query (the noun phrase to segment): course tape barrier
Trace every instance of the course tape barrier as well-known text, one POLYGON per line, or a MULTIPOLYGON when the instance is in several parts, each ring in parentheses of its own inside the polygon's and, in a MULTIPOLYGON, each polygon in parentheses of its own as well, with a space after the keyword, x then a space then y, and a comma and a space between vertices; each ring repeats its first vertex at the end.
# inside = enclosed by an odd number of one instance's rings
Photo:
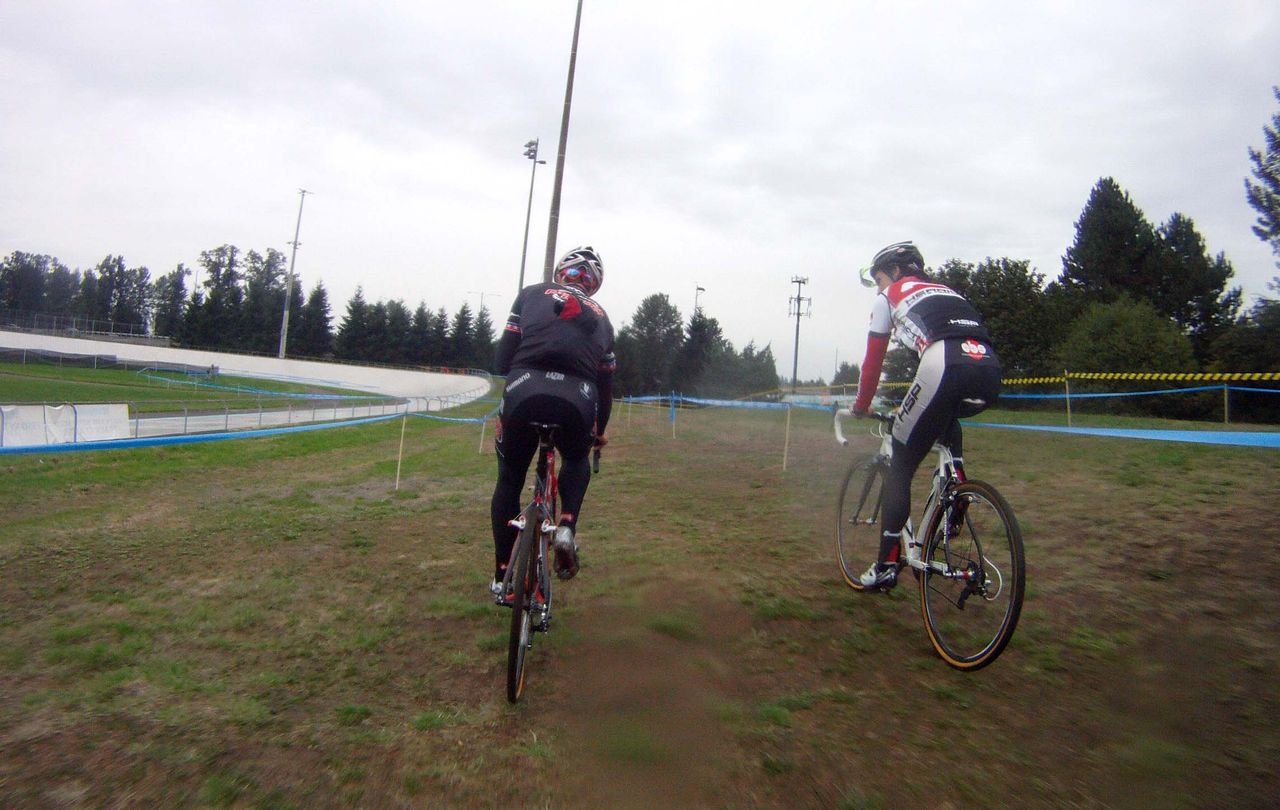
POLYGON ((1107 437, 1220 445, 1280 448, 1280 432, 1189 431, 1150 429, 1129 429, 1047 426, 985 423, 964 421, 965 426, 1048 432, 1107 437))
POLYGON ((1000 399, 1089 399, 1144 396, 1211 391, 1222 391, 1224 387, 1232 391, 1245 390, 1268 391, 1272 393, 1280 393, 1280 389, 1243 389, 1231 386, 1220 386, 1215 385, 1189 388, 1181 388, 1127 392, 1086 393, 1060 394, 1014 394, 1001 392, 1000 399))
POLYGON ((199 443, 237 439, 259 438, 287 434, 377 423, 401 418, 404 414, 398 413, 388 415, 335 422, 300 425, 269 429, 163 436, 91 442, 69 443, 0 448, 0 455, 110 450, 199 443))
POLYGON ((1068 372, 1067 376, 1072 379, 1107 380, 1165 380, 1198 381, 1280 380, 1280 372, 1227 373, 1195 372, 1180 373, 1172 372, 1068 372))
POLYGON ((470 424, 482 424, 497 414, 501 408, 496 407, 482 416, 478 417, 451 417, 439 416, 431 413, 413 412, 410 415, 421 418, 449 423, 470 424))
MULTIPOLYGON (((1069 434, 1220 445, 1280 448, 1280 432, 1210 431, 1180 430, 1099 428, 998 424, 963 420, 966 426, 1063 433, 1069 434)), ((757 402, 689 397, 674 395, 655 395, 621 398, 626 402, 653 403, 679 403, 761 410, 784 410, 791 407, 831 413, 831 405, 805 403, 757 402)), ((1222 386, 1209 386, 1204 390, 1220 390, 1222 386)))

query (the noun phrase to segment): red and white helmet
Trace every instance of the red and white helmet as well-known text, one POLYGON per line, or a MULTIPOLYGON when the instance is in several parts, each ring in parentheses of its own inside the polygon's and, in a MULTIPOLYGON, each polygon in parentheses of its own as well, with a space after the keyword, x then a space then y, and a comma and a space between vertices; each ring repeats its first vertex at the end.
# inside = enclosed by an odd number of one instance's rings
POLYGON ((578 288, 589 297, 594 295, 603 283, 603 263, 597 251, 589 246, 582 246, 569 251, 558 262, 553 274, 554 281, 559 284, 578 288))

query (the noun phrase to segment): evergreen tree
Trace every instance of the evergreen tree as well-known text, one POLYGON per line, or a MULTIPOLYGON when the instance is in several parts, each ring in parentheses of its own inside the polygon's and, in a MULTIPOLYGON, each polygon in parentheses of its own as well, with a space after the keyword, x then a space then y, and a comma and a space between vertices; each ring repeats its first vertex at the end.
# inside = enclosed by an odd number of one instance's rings
POLYGON ((388 308, 386 303, 379 301, 367 308, 366 336, 361 351, 360 358, 369 362, 385 363, 391 362, 392 348, 388 320, 388 308))
POLYGON ((331 325, 332 318, 326 290, 321 282, 317 282, 302 307, 296 333, 291 324, 290 334, 295 336, 290 338, 290 354, 296 354, 300 356, 321 358, 329 356, 334 352, 334 337, 331 325))
POLYGON ((766 345, 763 350, 757 350, 753 341, 749 341, 742 351, 740 357, 740 376, 732 393, 736 396, 740 396, 772 391, 779 387, 779 378, 773 353, 770 345, 766 345))
POLYGON ((840 385, 857 387, 860 377, 860 367, 856 364, 851 364, 847 362, 841 362, 832 380, 831 385, 834 386, 840 385))
POLYGON ((364 299, 361 286, 357 288, 347 306, 347 311, 335 337, 335 354, 337 358, 345 360, 356 360, 365 359, 363 353, 368 340, 369 326, 369 306, 364 299))
POLYGON ((1208 361, 1211 344, 1234 320, 1240 305, 1241 293, 1238 287, 1228 292, 1226 286, 1233 273, 1232 267, 1222 252, 1210 259, 1203 240, 1191 219, 1176 212, 1157 232, 1160 268, 1159 286, 1153 292, 1152 302, 1158 312, 1168 316, 1189 336, 1198 358, 1208 361))
POLYGON ((629 323, 618 332, 615 342, 615 352, 618 358, 619 367, 614 386, 622 395, 642 395, 659 393, 669 388, 671 367, 683 341, 683 327, 681 315, 665 294, 653 294, 643 300, 629 323))
POLYGON ((447 366, 450 362, 449 316, 444 308, 440 307, 431 320, 429 332, 429 337, 425 352, 427 364, 431 366, 447 366))
POLYGON ((1159 279, 1156 234, 1144 215, 1135 205, 1127 192, 1121 189, 1114 179, 1106 176, 1096 184, 1076 224, 1076 237, 1063 259, 1062 287, 1082 306, 1088 303, 1113 301, 1126 292, 1138 300, 1149 298, 1159 279))
POLYGON ((406 361, 414 365, 423 365, 427 364, 433 316, 426 306, 424 302, 420 302, 413 314, 410 329, 410 347, 406 361))
MULTIPOLYGON (((1250 160, 1253 165, 1252 173, 1257 182, 1253 182, 1246 178, 1245 183, 1247 200, 1259 215, 1252 231, 1270 245, 1280 267, 1280 111, 1272 114, 1270 125, 1264 126, 1265 150, 1248 149, 1250 160)), ((1272 87, 1276 101, 1280 101, 1280 87, 1272 87)))
POLYGON ((464 302, 454 317, 449 332, 448 356, 447 365, 457 368, 475 367, 475 338, 473 316, 468 304, 464 302))
POLYGON ((488 308, 482 306, 477 315, 474 326, 474 368, 488 370, 493 366, 495 351, 495 339, 494 328, 488 308))
POLYGON ((154 316, 153 333, 158 336, 175 338, 180 334, 187 293, 184 279, 191 273, 180 262, 173 271, 157 278, 153 285, 151 297, 154 316))
POLYGON ((109 302, 101 300, 97 274, 92 270, 88 270, 82 275, 79 289, 76 296, 74 308, 75 314, 89 320, 96 320, 104 318, 109 309, 109 302))
POLYGON ((398 365, 406 365, 410 363, 413 352, 412 343, 412 315, 401 300, 393 300, 388 302, 386 309, 387 317, 386 356, 386 362, 398 365))
POLYGON ((708 318, 699 307, 689 321, 684 340, 676 354, 671 369, 671 384, 675 391, 688 395, 696 395, 700 392, 702 379, 709 363, 725 350, 724 341, 719 324, 715 319, 708 318))
POLYGON ((194 313, 192 330, 199 341, 196 345, 207 348, 232 348, 241 345, 242 312, 244 296, 241 284, 240 261, 240 252, 237 247, 224 244, 218 248, 202 251, 200 261, 204 274, 202 284, 204 291, 199 309, 194 313))

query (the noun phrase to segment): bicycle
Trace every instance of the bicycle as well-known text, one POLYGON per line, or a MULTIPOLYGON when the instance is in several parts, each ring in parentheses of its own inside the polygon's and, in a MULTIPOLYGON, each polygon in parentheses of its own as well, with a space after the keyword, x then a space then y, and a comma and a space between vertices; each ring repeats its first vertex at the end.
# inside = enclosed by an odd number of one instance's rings
MULTIPOLYGON (((509 524, 519 530, 503 580, 502 598, 512 609, 508 648, 507 697, 510 703, 517 703, 524 692, 526 653, 532 646, 534 633, 549 633, 552 601, 552 581, 550 575, 550 549, 558 521, 558 480, 556 476, 554 436, 559 424, 529 423, 537 431, 539 440, 533 499, 509 524)), ((593 454, 593 473, 599 473, 599 448, 593 454)))
MULTIPOLYGON (((1006 647, 1017 625, 1024 597, 1025 564, 1022 534, 1011 506, 992 485, 968 478, 948 447, 935 443, 938 460, 921 518, 922 534, 916 536, 909 519, 903 531, 898 571, 910 567, 918 584, 923 620, 931 643, 945 663, 959 670, 977 670, 993 662, 1006 647)), ((873 433, 881 438, 881 449, 869 460, 855 460, 845 475, 838 498, 836 540, 837 557, 845 583, 858 592, 870 590, 861 585, 856 567, 878 556, 880 544, 880 484, 888 470, 892 446, 893 415, 867 413, 879 421, 873 433)), ((839 444, 848 445, 839 421, 852 415, 850 409, 835 409, 833 426, 839 444)))

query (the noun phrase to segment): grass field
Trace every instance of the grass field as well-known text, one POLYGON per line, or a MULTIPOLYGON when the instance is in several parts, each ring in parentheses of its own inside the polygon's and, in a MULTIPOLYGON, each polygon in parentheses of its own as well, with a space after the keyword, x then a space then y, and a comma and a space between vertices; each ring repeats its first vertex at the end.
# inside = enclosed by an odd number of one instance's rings
POLYGON ((223 389, 190 384, 194 378, 182 374, 158 372, 145 376, 135 370, 61 367, 55 365, 0 362, 0 403, 47 403, 128 402, 135 412, 146 413, 180 412, 186 407, 197 409, 256 409, 260 407, 282 407, 297 400, 297 395, 343 395, 373 399, 380 399, 365 392, 280 381, 219 375, 213 382, 223 389), (255 392, 228 390, 236 387, 251 389, 255 392))
POLYGON ((392 491, 401 423, 207 445, 3 459, 0 501, 0 807, 368 807, 479 806, 593 807, 1273 807, 1280 796, 1280 568, 1273 554, 1280 532, 1266 507, 1280 499, 1280 456, 1273 451, 972 429, 965 436, 969 473, 998 485, 1017 510, 1027 542, 1027 603, 1013 643, 993 666, 969 675, 947 669, 928 644, 910 580, 889 597, 854 594, 841 583, 831 551, 835 489, 845 465, 876 446, 869 435, 837 448, 824 414, 794 413, 787 471, 782 471, 783 414, 751 411, 681 411, 674 438, 664 410, 618 407, 603 465, 583 511, 583 573, 560 589, 552 633, 536 640, 524 702, 512 708, 504 700, 506 612, 488 603, 488 502, 495 466, 491 445, 478 454, 479 428, 409 419, 401 490, 392 491))

